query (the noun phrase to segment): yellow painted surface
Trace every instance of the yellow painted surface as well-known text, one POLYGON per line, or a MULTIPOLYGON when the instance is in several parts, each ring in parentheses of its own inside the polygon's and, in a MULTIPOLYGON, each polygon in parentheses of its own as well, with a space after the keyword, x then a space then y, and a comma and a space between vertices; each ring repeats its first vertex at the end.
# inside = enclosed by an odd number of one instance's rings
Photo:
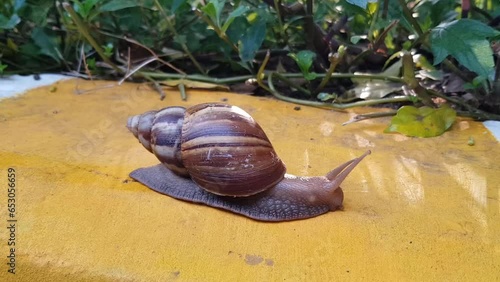
POLYGON ((160 101, 157 94, 145 85, 129 84, 118 86, 111 82, 90 82, 70 80, 51 86, 37 89, 25 95, 0 101, 0 184, 0 213, 2 225, 7 226, 7 167, 16 169, 16 275, 9 274, 6 256, 10 253, 7 244, 9 233, 5 226, 0 233, 0 281, 362 281, 500 281, 500 145, 480 123, 460 120, 444 136, 428 139, 417 139, 382 133, 389 119, 374 120, 341 126, 352 114, 305 107, 294 111, 295 105, 270 99, 218 92, 188 91, 188 102, 181 101, 177 91, 167 91, 167 99, 160 101), (312 219, 282 223, 262 223, 209 207, 182 202, 154 192, 129 178, 128 173, 135 168, 156 164, 157 160, 143 148, 125 127, 127 116, 170 105, 190 105, 223 99, 248 111, 262 126, 291 173, 299 175, 320 175, 369 149, 373 152, 344 182, 345 211, 330 213, 312 219), (466 145, 470 135, 475 139, 475 146, 466 145))

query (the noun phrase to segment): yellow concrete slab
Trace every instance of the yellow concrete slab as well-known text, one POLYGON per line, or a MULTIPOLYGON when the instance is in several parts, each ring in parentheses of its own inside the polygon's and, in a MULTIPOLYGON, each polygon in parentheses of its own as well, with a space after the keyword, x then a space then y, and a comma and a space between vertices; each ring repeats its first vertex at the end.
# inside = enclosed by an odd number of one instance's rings
POLYGON ((157 94, 145 85, 69 80, 47 87, 39 88, 25 95, 0 101, 0 182, 3 188, 0 198, 1 219, 5 227, 0 231, 1 281, 329 281, 336 280, 405 281, 414 280, 455 281, 500 281, 500 145, 480 123, 460 119, 444 136, 428 139, 417 139, 382 133, 388 118, 341 126, 352 114, 305 107, 296 112, 295 105, 270 99, 216 92, 189 91, 189 101, 183 102, 176 91, 167 91, 167 99, 160 101, 157 94), (170 105, 188 106, 203 102, 222 100, 238 106, 252 114, 265 130, 290 173, 301 175, 320 175, 369 149, 373 151, 348 178, 343 185, 345 195, 344 210, 305 220, 280 223, 263 223, 209 207, 182 202, 154 192, 129 178, 127 174, 135 168, 157 164, 155 157, 147 152, 125 128, 127 116, 170 105), (8 222, 8 168, 15 168, 15 214, 17 222, 8 222), (13 236, 15 244, 15 274, 8 273, 11 248, 7 242, 13 236), (470 136, 475 138, 475 146, 466 145, 470 136), (14 232, 6 228, 12 223, 16 225, 14 232))

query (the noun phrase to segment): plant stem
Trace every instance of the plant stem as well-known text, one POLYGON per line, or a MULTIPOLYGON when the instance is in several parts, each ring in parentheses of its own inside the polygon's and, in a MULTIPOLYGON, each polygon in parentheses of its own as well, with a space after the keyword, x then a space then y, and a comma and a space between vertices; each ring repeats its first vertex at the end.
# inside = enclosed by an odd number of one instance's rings
POLYGON ((135 40, 127 38, 128 37, 124 37, 120 39, 122 39, 129 42, 137 45, 145 49, 149 52, 150 52, 154 59, 160 62, 179 73, 184 75, 185 73, 185 72, 177 68, 173 65, 166 61, 165 61, 158 56, 154 51, 145 45, 142 44, 135 40))
POLYGON ((495 120, 500 121, 500 115, 490 113, 482 111, 475 113, 474 113, 467 111, 457 111, 457 115, 464 117, 469 117, 479 121, 488 120, 495 120))
POLYGON ((184 84, 182 83, 181 82, 178 86, 178 87, 180 94, 182 100, 185 101, 187 100, 187 97, 184 84))
POLYGON ((160 95, 160 100, 164 100, 166 96, 166 95, 161 86, 157 81, 148 76, 144 75, 143 77, 151 82, 153 87, 160 95))
POLYGON ((380 47, 384 43, 385 39, 391 30, 398 25, 399 21, 400 20, 394 20, 382 31, 373 43, 372 45, 372 49, 373 49, 375 53, 380 47))
POLYGON ((321 82, 314 92, 315 93, 319 93, 326 85, 330 79, 338 64, 341 60, 345 53, 345 46, 341 45, 338 49, 337 53, 329 55, 330 66, 325 76, 322 80, 321 82))
POLYGON ((461 116, 465 116, 474 118, 480 120, 500 120, 500 115, 490 113, 477 109, 470 105, 465 102, 459 100, 445 95, 433 90, 428 90, 431 94, 437 97, 439 97, 453 103, 457 105, 459 105, 467 109, 468 111, 469 112, 457 111, 461 116))
POLYGON ((310 91, 296 84, 292 81, 279 73, 275 72, 273 72, 269 77, 273 75, 274 75, 285 83, 292 88, 294 88, 304 93, 309 96, 311 96, 312 95, 310 91))
POLYGON ((258 71, 256 80, 257 80, 258 85, 268 92, 272 92, 271 91, 262 81, 265 75, 264 73, 265 69, 266 66, 270 58, 270 50, 267 50, 266 56, 265 57, 258 71))
POLYGON ((186 79, 196 81, 208 82, 213 83, 223 84, 239 82, 254 78, 256 77, 252 75, 237 76, 226 78, 215 78, 197 74, 191 75, 185 75, 174 73, 151 72, 143 71, 139 71, 138 74, 145 74, 153 78, 170 79, 186 79))
MULTIPOLYGON (((167 22, 167 27, 174 36, 174 37, 178 36, 178 34, 175 28, 171 22, 170 19, 163 8, 160 4, 158 0, 154 0, 155 4, 158 9, 162 14, 165 19, 166 24, 167 22)), ((189 50, 187 46, 184 42, 180 42, 181 47, 185 53, 193 63, 198 70, 199 71, 203 74, 206 74, 206 72, 201 66, 194 56, 193 55, 189 50)))
POLYGON ((419 37, 423 36, 423 32, 419 24, 416 20, 412 15, 410 10, 408 8, 405 0, 398 0, 401 7, 403 11, 403 13, 405 17, 415 30, 419 37))
POLYGON ((383 6, 382 19, 386 20, 385 19, 387 18, 389 3, 391 1, 387 0, 380 0, 383 1, 383 6))
POLYGON ((282 38, 284 42, 284 46, 288 46, 288 38, 286 32, 286 31, 284 28, 283 20, 283 16, 281 13, 281 1, 275 0, 274 3, 274 8, 277 14, 278 21, 279 27, 279 33, 282 38))
MULTIPOLYGON (((247 80, 248 79, 255 78, 255 76, 251 75, 238 76, 226 78, 215 78, 201 75, 197 74, 193 75, 184 75, 173 73, 151 72, 137 72, 142 73, 154 78, 175 79, 180 79, 182 78, 191 80, 208 82, 224 84, 227 83, 233 83, 247 80)), ((395 82, 404 83, 403 79, 399 77, 382 75, 374 74, 361 74, 339 73, 332 73, 331 76, 332 79, 340 78, 363 79, 379 80, 395 82)), ((281 76, 289 78, 303 78, 303 73, 287 73, 285 74, 281 74, 281 76)), ((328 74, 324 73, 322 74, 317 74, 317 78, 323 78, 328 74)), ((262 75, 266 76, 269 72, 262 71, 262 75)))
POLYGON ((364 120, 375 118, 385 117, 389 116, 393 116, 397 114, 397 110, 392 110, 390 111, 378 112, 365 114, 357 115, 348 121, 343 123, 342 125, 344 126, 353 123, 358 122, 364 120))
POLYGON ((368 40, 369 42, 373 42, 373 31, 375 28, 375 23, 377 22, 380 11, 380 1, 382 0, 378 0, 376 6, 376 10, 374 13, 370 23, 369 29, 367 34, 368 36, 368 40))
POLYGON ((463 80, 467 82, 469 82, 472 80, 464 74, 459 68, 452 63, 449 59, 445 58, 443 61, 443 64, 447 67, 454 73, 458 76, 463 80))
POLYGON ((302 100, 285 96, 279 93, 275 88, 273 84, 272 78, 277 73, 271 73, 268 78, 268 82, 270 93, 277 98, 281 100, 293 103, 310 106, 324 108, 329 108, 341 110, 355 107, 368 106, 387 103, 406 102, 411 101, 410 97, 404 96, 403 97, 385 98, 374 100, 368 100, 350 103, 341 104, 327 103, 312 101, 302 100))
POLYGON ((122 73, 122 70, 111 61, 108 57, 104 55, 104 51, 91 35, 87 27, 76 13, 71 5, 67 2, 63 2, 62 5, 64 9, 68 12, 76 25, 80 33, 86 38, 89 43, 96 51, 105 63, 109 65, 118 73, 122 73))
POLYGON ((224 32, 208 17, 204 15, 202 11, 198 9, 194 9, 195 14, 208 24, 215 31, 219 37, 220 38, 228 44, 235 52, 239 53, 239 49, 238 48, 234 43, 230 41, 225 32, 224 32))
POLYGON ((413 58, 411 54, 407 52, 403 52, 402 60, 403 68, 403 78, 406 84, 421 100, 424 105, 431 107, 436 107, 435 103, 433 102, 431 98, 428 94, 426 89, 421 85, 415 77, 414 65, 413 58))

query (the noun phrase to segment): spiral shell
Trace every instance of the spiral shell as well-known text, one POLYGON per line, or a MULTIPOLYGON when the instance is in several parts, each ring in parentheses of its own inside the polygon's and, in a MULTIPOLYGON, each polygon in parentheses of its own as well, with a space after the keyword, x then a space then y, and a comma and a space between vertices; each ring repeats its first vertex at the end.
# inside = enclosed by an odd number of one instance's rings
POLYGON ((185 110, 181 107, 170 107, 154 112, 148 112, 142 115, 129 118, 128 127, 144 146, 156 155, 160 161, 177 174, 182 175, 188 174, 199 186, 208 191, 218 195, 233 196, 246 196, 256 194, 273 187, 283 179, 286 169, 263 130, 248 113, 237 107, 219 103, 197 105, 185 110))
POLYGON ((180 151, 182 126, 185 112, 185 108, 181 107, 169 107, 158 111, 149 111, 143 114, 131 117, 128 120, 127 127, 147 150, 151 152, 169 169, 181 176, 188 176, 189 174, 185 167, 183 166, 180 151))

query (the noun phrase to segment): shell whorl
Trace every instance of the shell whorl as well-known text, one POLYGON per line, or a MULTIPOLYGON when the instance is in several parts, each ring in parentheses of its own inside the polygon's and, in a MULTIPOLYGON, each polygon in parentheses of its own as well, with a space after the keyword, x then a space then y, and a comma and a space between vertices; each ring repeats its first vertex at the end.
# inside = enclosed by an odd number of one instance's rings
POLYGON ((182 130, 185 113, 185 108, 181 107, 169 107, 158 111, 155 116, 151 130, 152 144, 153 144, 152 148, 155 155, 165 166, 173 171, 177 174, 183 176, 188 176, 189 174, 183 164, 183 161, 181 155, 182 130))
POLYGON ((151 132, 150 130, 152 126, 156 111, 149 111, 139 115, 133 116, 129 118, 127 123, 127 127, 140 142, 148 151, 152 152, 151 141, 151 132))
POLYGON ((151 151, 168 168, 179 175, 188 175, 202 188, 215 194, 227 196, 244 196, 253 195, 273 187, 283 179, 286 169, 263 130, 248 113, 237 107, 219 103, 208 103, 194 106, 187 109, 180 107, 170 107, 154 112, 148 112, 142 115, 130 117, 127 125, 130 131, 138 138, 145 148, 151 151))
POLYGON ((140 115, 134 116, 129 118, 127 127, 138 139, 143 146, 151 152, 168 168, 177 174, 183 176, 189 175, 182 163, 180 148, 182 127, 185 113, 185 108, 181 107, 169 107, 158 111, 150 111, 140 115))
POLYGON ((256 194, 274 186, 283 179, 286 168, 274 150, 272 145, 262 129, 249 114, 238 107, 219 103, 212 104, 200 104, 187 109, 182 132, 182 139, 181 152, 184 166, 188 169, 191 177, 198 185, 211 192, 219 195, 246 196, 256 194))

